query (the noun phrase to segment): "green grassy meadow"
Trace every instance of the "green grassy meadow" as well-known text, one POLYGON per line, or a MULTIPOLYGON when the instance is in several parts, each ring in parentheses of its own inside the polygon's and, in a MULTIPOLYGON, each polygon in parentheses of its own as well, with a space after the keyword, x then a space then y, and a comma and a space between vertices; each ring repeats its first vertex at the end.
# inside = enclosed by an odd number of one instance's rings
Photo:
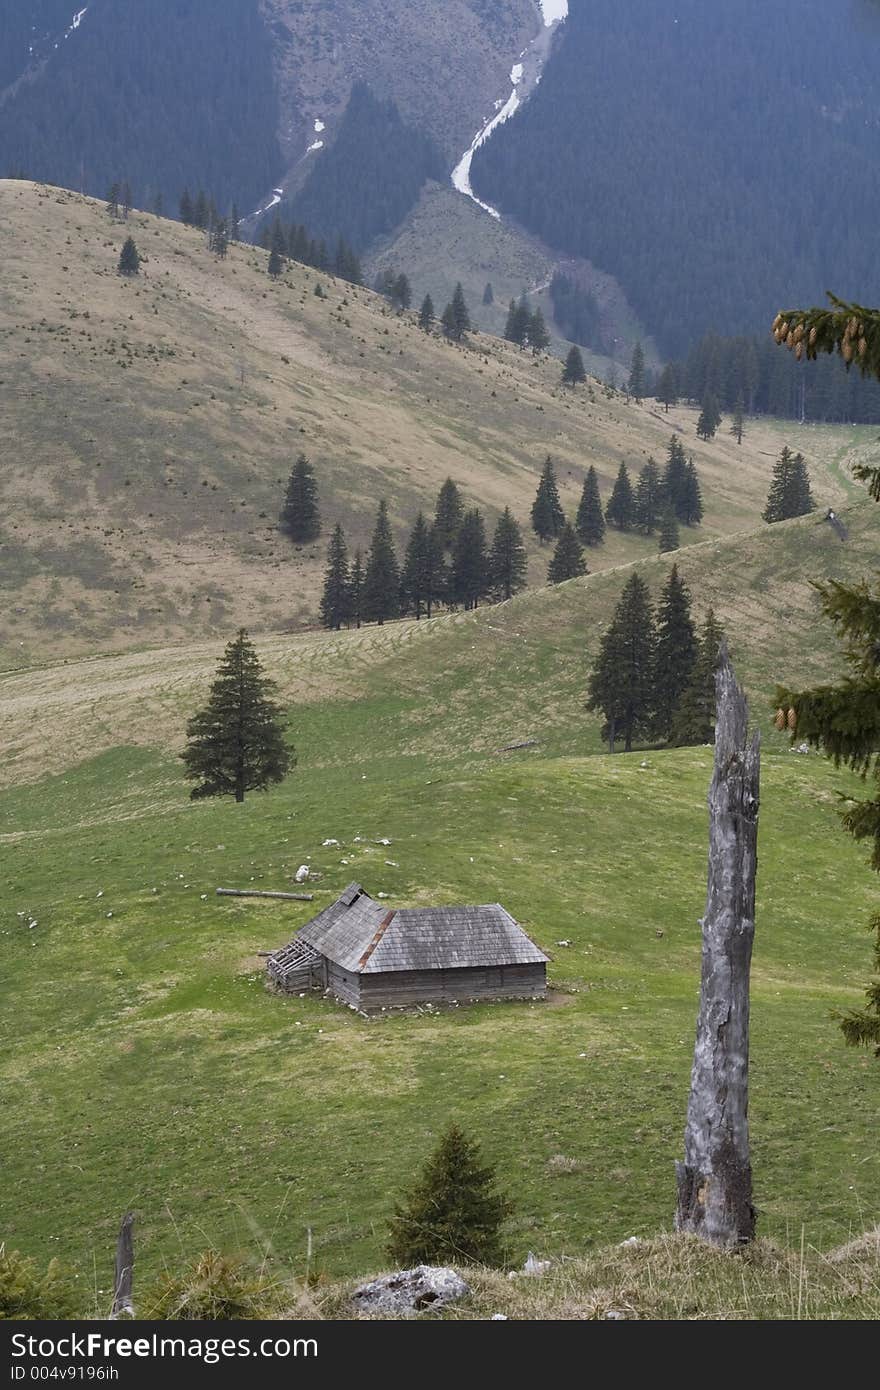
MULTIPOLYGON (((481 1137, 517 1203, 509 1231, 511 1253, 581 1254, 605 1243, 669 1228, 674 1200, 673 1160, 680 1155, 699 979, 699 925, 704 895, 709 748, 615 756, 395 752, 395 693, 388 692, 385 719, 379 699, 297 709, 301 764, 285 785, 245 803, 190 804, 174 758, 160 749, 119 748, 0 797, 3 897, 0 952, 5 1000, 2 1232, 10 1246, 71 1261, 89 1287, 105 1288, 116 1225, 126 1207, 137 1209, 142 1272, 211 1244, 251 1251, 271 1247, 286 1267, 302 1268, 307 1228, 313 1228, 317 1263, 331 1277, 381 1266, 384 1217, 451 1117, 481 1137), (278 998, 265 991, 259 951, 279 946, 313 910, 306 905, 216 899, 217 885, 282 888, 305 861, 317 872, 315 910, 353 878, 396 902, 502 901, 552 955, 553 997, 543 1004, 486 1005, 367 1021, 321 998, 278 998)), ((869 969, 865 924, 874 888, 862 854, 836 826, 836 794, 854 783, 818 757, 790 754, 779 741, 765 756, 754 999, 752 1125, 761 1233, 831 1247, 880 1218, 876 1127, 880 1072, 870 1058, 844 1049, 829 1012, 857 1001, 869 969)))

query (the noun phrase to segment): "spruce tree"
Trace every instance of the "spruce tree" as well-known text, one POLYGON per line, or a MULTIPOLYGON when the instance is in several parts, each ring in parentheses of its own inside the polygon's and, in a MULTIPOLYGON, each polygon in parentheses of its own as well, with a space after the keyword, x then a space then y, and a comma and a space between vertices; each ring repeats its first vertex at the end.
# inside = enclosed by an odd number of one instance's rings
POLYGON ((575 385, 585 383, 586 375, 582 354, 579 346, 573 345, 570 349, 565 362, 562 373, 562 384, 567 385, 575 385))
POLYGON ((421 329, 427 334, 431 334, 435 318, 435 313, 433 301, 430 294, 426 294, 424 299, 420 308, 418 322, 421 329))
POLYGON ((218 219, 211 230, 210 245, 211 251, 221 259, 225 259, 227 255, 229 235, 225 219, 218 219))
POLYGON ((677 373, 674 366, 670 363, 663 368, 657 385, 656 398, 664 407, 667 414, 670 407, 678 404, 678 386, 677 373))
POLYGON ((681 695, 672 719, 671 742, 677 746, 703 745, 714 741, 716 706, 715 673, 717 669, 721 644, 726 637, 711 608, 701 631, 698 654, 688 682, 681 695))
POLYGON ((118 264, 118 274, 129 277, 139 274, 140 264, 140 257, 133 239, 129 236, 123 245, 118 264))
POLYGON ((108 193, 106 206, 106 210, 111 218, 115 220, 119 217, 120 186, 118 181, 112 184, 108 193))
POLYGON ((339 630, 343 624, 348 623, 353 615, 353 606, 347 547, 343 527, 337 523, 330 539, 327 552, 327 565, 320 608, 320 621, 325 628, 339 630))
POLYGON ((185 225, 189 226, 193 224, 194 211, 191 196, 187 187, 180 196, 179 209, 180 221, 185 225))
POLYGON ((280 529, 298 544, 305 544, 315 540, 320 535, 321 527, 317 486, 312 467, 302 452, 295 462, 288 482, 285 499, 280 516, 280 529))
POLYGON ((544 351, 549 347, 551 340, 541 308, 537 307, 530 318, 527 334, 529 344, 534 354, 544 351))
POLYGON ((491 583, 484 522, 480 510, 475 508, 465 513, 454 544, 450 584, 453 600, 463 605, 466 610, 475 609, 479 603, 490 591, 491 583))
POLYGON ((630 395, 640 402, 644 398, 646 391, 645 357, 641 342, 637 342, 632 355, 631 366, 628 382, 628 390, 630 395))
POLYGON ((364 573, 363 558, 361 550, 357 548, 351 565, 349 583, 349 620, 355 623, 356 628, 360 629, 363 619, 363 601, 364 573))
POLYGON ((435 596, 434 588, 436 556, 432 548, 431 531, 422 512, 419 511, 408 541, 401 576, 402 612, 414 614, 417 620, 421 618, 423 608, 430 613, 429 607, 435 596))
POLYGON ((655 654, 654 705, 655 729, 656 735, 666 741, 672 737, 673 721, 683 694, 689 683, 698 658, 699 647, 690 611, 690 595, 674 564, 666 584, 662 591, 657 613, 655 654))
POLYGON ((680 519, 684 524, 690 527, 699 526, 703 518, 703 505, 700 484, 694 461, 691 457, 686 464, 684 486, 678 510, 680 519))
POLYGON ((572 524, 567 521, 561 530, 554 553, 548 566, 547 577, 548 584, 555 585, 588 573, 583 547, 572 524))
POLYGON ((641 470, 635 492, 635 510, 636 524, 647 535, 651 535, 658 528, 665 506, 665 502, 659 469, 654 459, 650 458, 641 470))
MULTIPOLYGON (((279 278, 283 272, 284 268, 284 260, 279 250, 273 245, 270 251, 267 270, 269 276, 273 279, 279 278)), ((316 286, 316 293, 320 287, 316 286)))
POLYGON ((548 455, 544 464, 535 500, 531 510, 531 520, 533 529, 538 536, 542 544, 558 536, 565 522, 564 512, 560 501, 555 473, 551 459, 548 455))
POLYGON ((652 608, 647 584, 634 572, 625 587, 610 624, 601 641, 599 654, 589 680, 588 708, 602 712, 605 720, 603 733, 613 754, 617 740, 623 738, 626 752, 631 751, 634 740, 649 736, 652 731, 654 663, 654 632, 652 608))
POLYGON ((400 612, 400 573, 393 542, 387 504, 383 498, 379 504, 377 518, 366 563, 363 590, 363 615, 365 620, 380 623, 398 617, 400 612))
POLYGON ((605 540, 606 524, 602 507, 597 474, 594 466, 590 465, 586 475, 581 498, 576 518, 575 527, 580 540, 587 546, 597 546, 605 540))
POLYGON ((680 542, 678 522, 673 510, 667 509, 664 513, 662 518, 659 539, 659 553, 667 553, 680 549, 680 542))
POLYGON ((446 337, 453 340, 457 340, 454 308, 450 301, 446 306, 441 316, 440 323, 443 332, 446 337))
POLYGON ((699 438, 707 441, 713 439, 722 419, 714 393, 708 393, 702 403, 701 413, 698 420, 696 431, 699 438))
POLYGON ((287 251, 287 244, 280 218, 276 218, 272 229, 270 245, 270 255, 268 265, 268 274, 273 278, 278 278, 284 270, 287 251))
POLYGON ((732 422, 730 429, 730 433, 736 440, 739 445, 741 445, 745 432, 744 416, 745 412, 745 405, 742 393, 740 393, 737 399, 732 422))
POLYGON ((264 676, 256 651, 242 628, 236 639, 228 644, 212 685, 207 705, 187 723, 187 747, 181 756, 187 770, 187 777, 198 784, 190 791, 193 799, 231 795, 239 803, 244 801, 246 791, 261 790, 283 780, 296 761, 284 738, 283 712, 273 699, 275 685, 264 676))
POLYGON ((483 306, 491 306, 494 302, 494 292, 491 282, 488 282, 484 289, 482 300, 483 306))
POLYGON ((444 548, 451 549, 454 543, 464 515, 464 504, 458 487, 451 478, 447 478, 440 488, 436 504, 434 524, 444 548))
POLYGON ((496 524, 489 560, 489 576, 491 590, 499 600, 507 600, 526 586, 527 558, 520 527, 507 507, 496 524))
POLYGON ((131 187, 127 179, 122 186, 121 201, 122 215, 124 220, 128 220, 133 204, 133 197, 131 187))
POLYGON ((808 514, 815 506, 812 496, 806 463, 801 453, 794 456, 789 448, 785 446, 774 466, 767 502, 763 516, 764 522, 773 523, 808 514))
POLYGON ((408 310, 412 302, 412 292, 409 280, 405 273, 400 273, 394 281, 391 294, 392 302, 402 311, 408 310))
POLYGON ((621 531, 629 531, 636 525, 635 499, 626 463, 622 463, 619 470, 605 513, 606 522, 621 531))
POLYGON ((482 1166, 479 1146, 453 1124, 445 1132, 413 1188, 396 1207, 389 1225, 388 1255, 401 1269, 422 1264, 435 1265, 464 1263, 494 1266, 502 1261, 500 1238, 501 1225, 512 1212, 511 1204, 496 1188, 496 1176, 492 1167, 482 1166))
POLYGON ((667 447, 667 459, 663 476, 663 489, 665 500, 681 521, 687 485, 687 461, 683 445, 677 435, 673 434, 667 447))
POLYGON ((455 341, 461 341, 466 333, 471 330, 471 323, 461 283, 456 285, 451 302, 447 305, 441 321, 445 333, 455 341))

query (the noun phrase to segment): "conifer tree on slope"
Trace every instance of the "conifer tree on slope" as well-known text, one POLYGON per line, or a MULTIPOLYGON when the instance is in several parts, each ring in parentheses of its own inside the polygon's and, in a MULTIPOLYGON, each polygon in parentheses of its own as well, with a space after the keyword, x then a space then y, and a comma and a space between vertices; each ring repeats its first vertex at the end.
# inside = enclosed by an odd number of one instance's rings
POLYGON ((243 802, 248 791, 261 790, 283 780, 296 761, 284 738, 283 711, 273 698, 276 685, 264 676, 256 651, 242 628, 236 639, 227 645, 205 707, 190 719, 187 726, 187 747, 181 756, 187 770, 187 777, 197 783, 190 793, 193 799, 232 795, 238 803, 243 802))
POLYGON ((444 558, 442 547, 435 526, 429 526, 420 510, 409 538, 401 578, 402 605, 405 612, 413 613, 417 619, 421 618, 423 609, 430 618, 433 605, 442 595, 444 558))
POLYGON ((363 601, 364 575, 363 556, 360 548, 356 548, 350 571, 349 585, 350 621, 355 623, 356 628, 360 630, 363 620, 363 601))
POLYGON ((396 1207, 389 1225, 388 1254, 398 1267, 407 1268, 422 1264, 470 1263, 492 1266, 502 1261, 500 1234, 502 1224, 512 1211, 511 1203, 496 1189, 496 1175, 492 1167, 482 1166, 479 1146, 453 1124, 445 1132, 414 1186, 396 1207))
POLYGON ((646 391, 645 357, 641 342, 636 342, 631 361, 631 367, 628 382, 628 390, 630 395, 640 402, 644 398, 646 391))
POLYGON ((745 432, 745 425, 744 421, 745 409, 745 402, 742 394, 740 391, 735 407, 734 414, 730 430, 730 434, 736 439, 738 444, 741 445, 745 432))
POLYGON ((656 630, 654 696, 655 729, 658 736, 667 741, 671 739, 674 720, 677 709, 692 676, 699 655, 699 646, 691 616, 689 591, 679 575, 678 567, 674 564, 661 594, 657 612, 656 630))
POLYGON ((526 586, 527 558, 520 527, 507 507, 496 524, 489 559, 489 573, 491 589, 498 599, 507 600, 526 586))
POLYGON ((453 545, 464 516, 464 505, 459 488, 451 478, 447 478, 440 488, 436 504, 434 523, 443 545, 445 549, 450 549, 453 545))
POLYGON ((491 306, 494 302, 494 291, 491 282, 487 282, 483 293, 482 302, 484 306, 491 306))
POLYGON ((535 500, 531 510, 532 527, 542 544, 557 537, 565 522, 565 517, 559 496, 555 473, 550 456, 545 460, 535 500))
POLYGON ((592 464, 587 471, 575 523, 575 528, 582 543, 587 546, 599 545, 604 541, 606 530, 605 518, 602 507, 597 474, 592 464))
POLYGON ((284 271, 287 246, 281 222, 276 218, 271 235, 268 269, 269 276, 274 279, 279 277, 284 271))
POLYGON ((327 560, 323 591, 320 607, 320 621, 325 628, 338 630, 351 620, 353 607, 347 547, 342 525, 337 522, 328 545, 327 560))
POLYGON ((656 398, 664 407, 666 414, 671 406, 677 405, 678 400, 678 385, 677 372, 672 364, 667 364, 662 371, 657 385, 656 398))
POLYGON ((679 508, 680 518, 683 523, 690 527, 698 526, 703 518, 703 506, 699 478, 692 458, 686 463, 684 487, 679 508))
POLYGON ((670 742, 677 746, 703 745, 714 741, 716 706, 715 674, 718 666, 720 646, 725 637, 723 629, 710 608, 701 632, 697 658, 687 685, 682 693, 672 721, 670 742))
POLYGON ((602 639, 599 654, 589 680, 588 708, 602 712, 605 720, 603 733, 613 754, 617 740, 624 739, 625 752, 630 752, 634 740, 651 735, 653 716, 654 648, 655 641, 653 615, 648 587, 638 574, 634 572, 625 587, 610 624, 602 639))
POLYGON ((427 334, 431 333, 435 319, 435 311, 433 301, 430 294, 426 294, 421 306, 419 313, 419 327, 427 334))
POLYGON ((481 512, 476 507, 465 514, 454 544, 450 585, 453 600, 463 605, 466 610, 475 609, 490 591, 489 557, 487 551, 485 527, 481 512))
POLYGON ((377 518, 365 567, 363 601, 363 615, 365 620, 379 623, 400 617, 400 572, 394 548, 386 500, 382 499, 379 504, 377 518))
POLYGON ((548 348, 551 340, 541 308, 537 307, 530 317, 528 332, 528 341, 533 353, 537 355, 548 348))
POLYGON ((653 534, 660 522, 665 503, 659 469, 654 459, 650 458, 640 471, 635 493, 635 513, 637 526, 647 535, 653 534))
POLYGON ((460 342, 467 332, 471 330, 471 323, 461 283, 456 285, 452 299, 444 311, 441 322, 446 334, 456 342, 460 342))
POLYGON ((636 523, 635 499, 626 463, 622 463, 613 487, 611 496, 606 506, 605 517, 607 523, 622 531, 631 530, 636 523))
POLYGON ((575 530, 570 522, 566 522, 559 536, 554 553, 549 563, 547 575, 548 584, 555 585, 588 573, 584 552, 575 530))
POLYGON ((714 437, 721 422, 721 414, 714 394, 708 393, 703 401, 700 415, 698 421, 696 431, 698 437, 707 441, 714 437))
POLYGON ((570 349, 565 362, 562 373, 562 384, 567 385, 576 385, 586 382, 586 374, 581 349, 574 344, 570 349))
POLYGON ((280 529, 295 542, 305 544, 315 540, 320 535, 321 526, 317 486, 312 467, 302 452, 295 461, 287 486, 285 499, 280 516, 280 529))
POLYGON ((680 542, 678 522, 673 510, 667 509, 662 516, 659 538, 659 554, 668 553, 680 549, 680 542))
POLYGON ((687 485, 687 460, 682 442, 677 435, 673 434, 667 447, 667 458, 662 481, 664 494, 668 504, 680 521, 687 485))
POLYGON ((801 454, 794 455, 786 445, 775 463, 767 502, 763 517, 766 522, 772 523, 808 514, 816 507, 812 497, 806 462, 801 454))
POLYGON ((140 257, 133 239, 129 236, 123 245, 118 264, 118 274, 126 276, 133 276, 139 274, 140 264, 140 257))

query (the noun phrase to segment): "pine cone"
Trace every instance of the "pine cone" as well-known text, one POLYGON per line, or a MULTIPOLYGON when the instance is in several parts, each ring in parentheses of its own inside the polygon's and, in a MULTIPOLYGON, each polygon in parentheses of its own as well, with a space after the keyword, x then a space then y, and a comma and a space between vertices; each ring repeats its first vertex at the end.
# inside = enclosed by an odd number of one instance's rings
POLYGON ((777 711, 774 722, 775 726, 779 731, 783 731, 786 726, 786 714, 783 708, 780 707, 777 711))
POLYGON ((801 361, 803 357, 804 347, 803 343, 799 341, 796 345, 795 350, 795 354, 798 361, 801 361))
POLYGON ((797 714, 795 708, 789 708, 787 716, 787 725, 790 732, 795 734, 797 726, 797 714))
POLYGON ((842 343, 841 350, 841 354, 847 363, 851 362, 854 352, 851 342, 847 340, 842 343))
POLYGON ((816 326, 813 326, 810 331, 809 338, 809 346, 812 347, 815 345, 818 335, 818 330, 816 326))
POLYGON ((867 350, 867 339, 863 336, 859 338, 858 348, 860 357, 864 357, 867 350))

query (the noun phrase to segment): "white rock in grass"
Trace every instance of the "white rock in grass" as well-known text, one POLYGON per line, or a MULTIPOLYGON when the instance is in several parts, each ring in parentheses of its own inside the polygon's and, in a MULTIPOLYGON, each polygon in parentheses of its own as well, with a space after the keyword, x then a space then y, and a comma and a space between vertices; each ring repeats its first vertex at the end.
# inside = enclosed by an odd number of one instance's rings
POLYGON ((352 1302, 358 1310, 368 1313, 407 1315, 441 1308, 470 1294, 470 1288, 452 1268, 421 1265, 413 1269, 392 1274, 361 1285, 352 1293, 352 1302))
POLYGON ((298 883, 302 883, 308 880, 310 872, 308 865, 301 865, 298 869, 295 876, 295 881, 298 883))
POLYGON ((337 839, 331 838, 325 839, 322 843, 322 847, 339 847, 340 843, 337 839))

